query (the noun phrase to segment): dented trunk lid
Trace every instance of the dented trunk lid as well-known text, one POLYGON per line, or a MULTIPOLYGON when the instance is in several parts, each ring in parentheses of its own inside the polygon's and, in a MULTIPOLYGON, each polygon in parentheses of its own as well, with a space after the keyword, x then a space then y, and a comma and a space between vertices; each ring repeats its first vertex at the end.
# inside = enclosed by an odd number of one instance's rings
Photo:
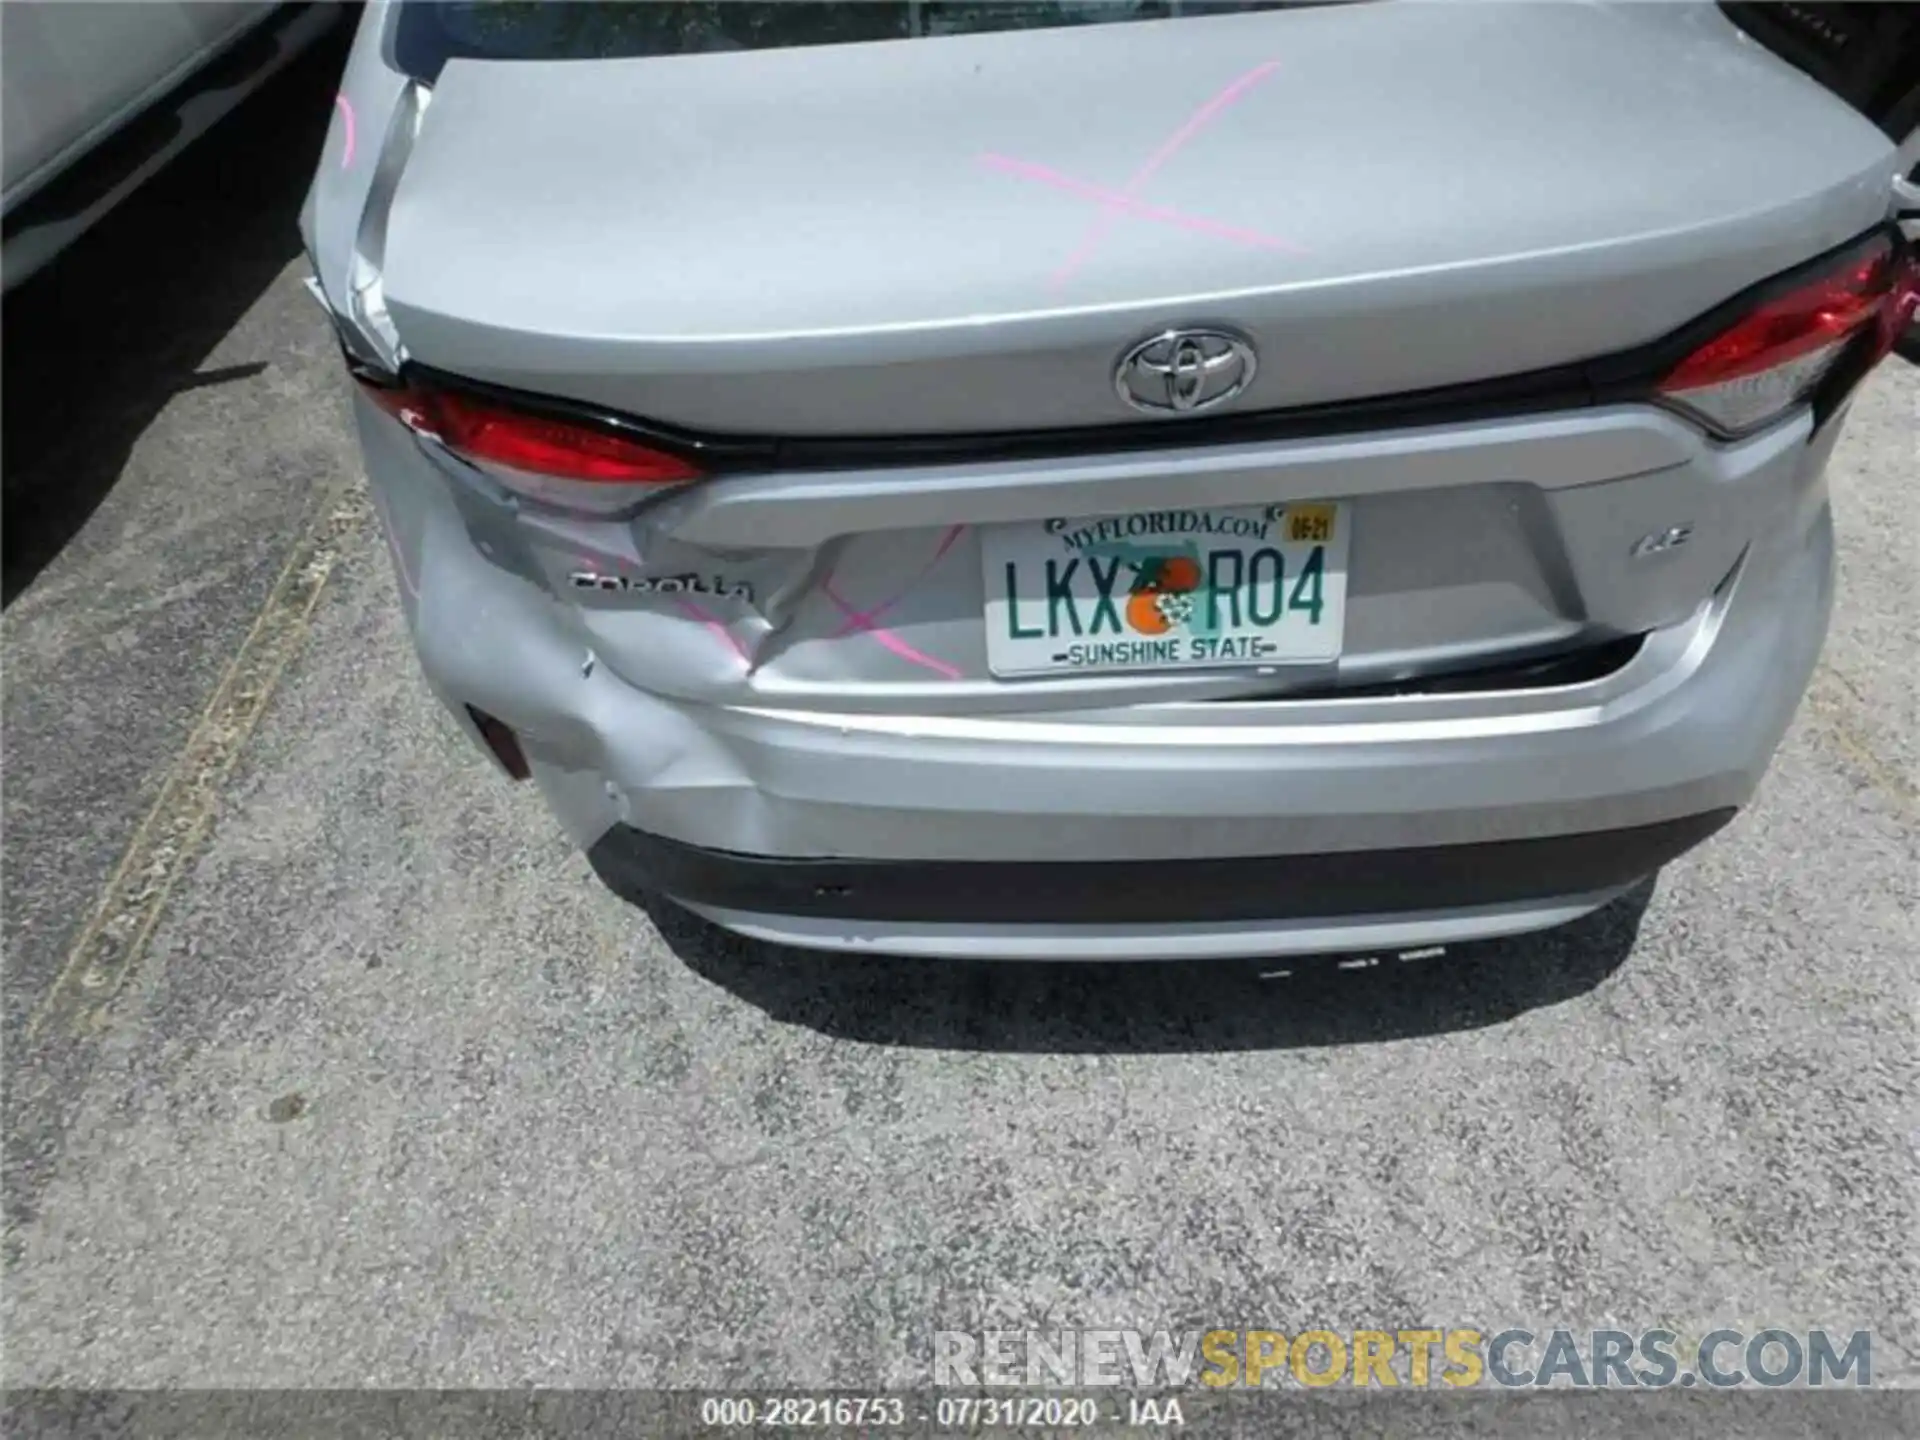
POLYGON ((760 435, 963 434, 1140 422, 1115 390, 1115 362, 1127 346, 1168 326, 1219 325, 1251 340, 1260 364, 1235 410, 1267 410, 1413 391, 1573 362, 1649 341, 1740 290, 1856 234, 1885 215, 1886 143, 1870 125, 1736 31, 1712 7, 1438 6, 1385 3, 893 41, 613 60, 450 60, 441 72, 386 218, 383 284, 392 321, 408 356, 445 370, 703 431, 760 435))

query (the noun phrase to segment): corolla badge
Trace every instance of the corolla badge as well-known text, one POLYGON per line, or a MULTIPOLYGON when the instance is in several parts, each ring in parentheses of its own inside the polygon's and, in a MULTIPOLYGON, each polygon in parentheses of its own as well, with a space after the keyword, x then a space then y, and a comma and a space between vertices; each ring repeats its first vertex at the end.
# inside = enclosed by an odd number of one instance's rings
POLYGON ((1115 389, 1122 401, 1135 410, 1152 413, 1188 414, 1210 409, 1235 398, 1252 382, 1257 369, 1257 356, 1251 341, 1225 329, 1171 329, 1137 343, 1120 358, 1115 375, 1115 389))

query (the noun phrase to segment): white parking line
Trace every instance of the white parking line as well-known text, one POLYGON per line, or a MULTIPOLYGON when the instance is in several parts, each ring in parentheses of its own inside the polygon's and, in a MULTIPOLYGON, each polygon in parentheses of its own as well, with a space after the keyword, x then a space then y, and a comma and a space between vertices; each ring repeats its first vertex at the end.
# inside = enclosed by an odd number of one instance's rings
POLYGON ((364 489, 356 482, 321 493, 253 623, 170 767, 155 799, 108 880, 88 922, 77 935, 47 995, 28 1023, 29 1040, 56 1017, 75 1035, 103 1028, 111 1002, 137 967, 170 894, 209 834, 223 785, 291 659, 300 651, 319 599, 341 552, 369 514, 364 489))

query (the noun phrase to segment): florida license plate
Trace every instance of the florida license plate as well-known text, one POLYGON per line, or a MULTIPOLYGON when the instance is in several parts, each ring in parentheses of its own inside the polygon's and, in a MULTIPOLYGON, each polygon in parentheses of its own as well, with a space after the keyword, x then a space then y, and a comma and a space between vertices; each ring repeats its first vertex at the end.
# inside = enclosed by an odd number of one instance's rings
POLYGON ((999 676, 1264 666, 1331 662, 1340 656, 1351 524, 1347 506, 1336 501, 1228 508, 1181 508, 1102 517, 1048 520, 991 527, 982 534, 987 651, 990 669, 999 676))

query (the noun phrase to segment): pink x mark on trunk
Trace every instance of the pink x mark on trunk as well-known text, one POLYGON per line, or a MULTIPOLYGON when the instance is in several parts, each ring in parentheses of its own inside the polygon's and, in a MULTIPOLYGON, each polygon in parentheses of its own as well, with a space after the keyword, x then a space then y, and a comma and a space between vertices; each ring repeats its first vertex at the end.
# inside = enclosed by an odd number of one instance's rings
POLYGON ((821 583, 821 592, 847 621, 831 638, 836 640, 858 633, 869 633, 881 646, 901 658, 953 681, 962 678, 962 672, 947 662, 918 650, 893 631, 878 624, 879 620, 909 595, 938 564, 966 528, 962 525, 953 525, 946 530, 929 560, 908 584, 890 598, 862 610, 845 600, 834 587, 831 572, 821 583))
POLYGON ((1277 237, 1148 202, 1139 195, 1149 181, 1175 155, 1225 111, 1279 68, 1279 61, 1268 61, 1235 79, 1205 103, 1158 146, 1118 190, 1083 181, 1035 163, 993 153, 981 154, 979 162, 988 167, 1095 201, 1101 207, 1072 253, 1053 274, 1054 284, 1064 283, 1089 259, 1121 216, 1130 215, 1229 240, 1251 247, 1302 252, 1302 247, 1277 237))

